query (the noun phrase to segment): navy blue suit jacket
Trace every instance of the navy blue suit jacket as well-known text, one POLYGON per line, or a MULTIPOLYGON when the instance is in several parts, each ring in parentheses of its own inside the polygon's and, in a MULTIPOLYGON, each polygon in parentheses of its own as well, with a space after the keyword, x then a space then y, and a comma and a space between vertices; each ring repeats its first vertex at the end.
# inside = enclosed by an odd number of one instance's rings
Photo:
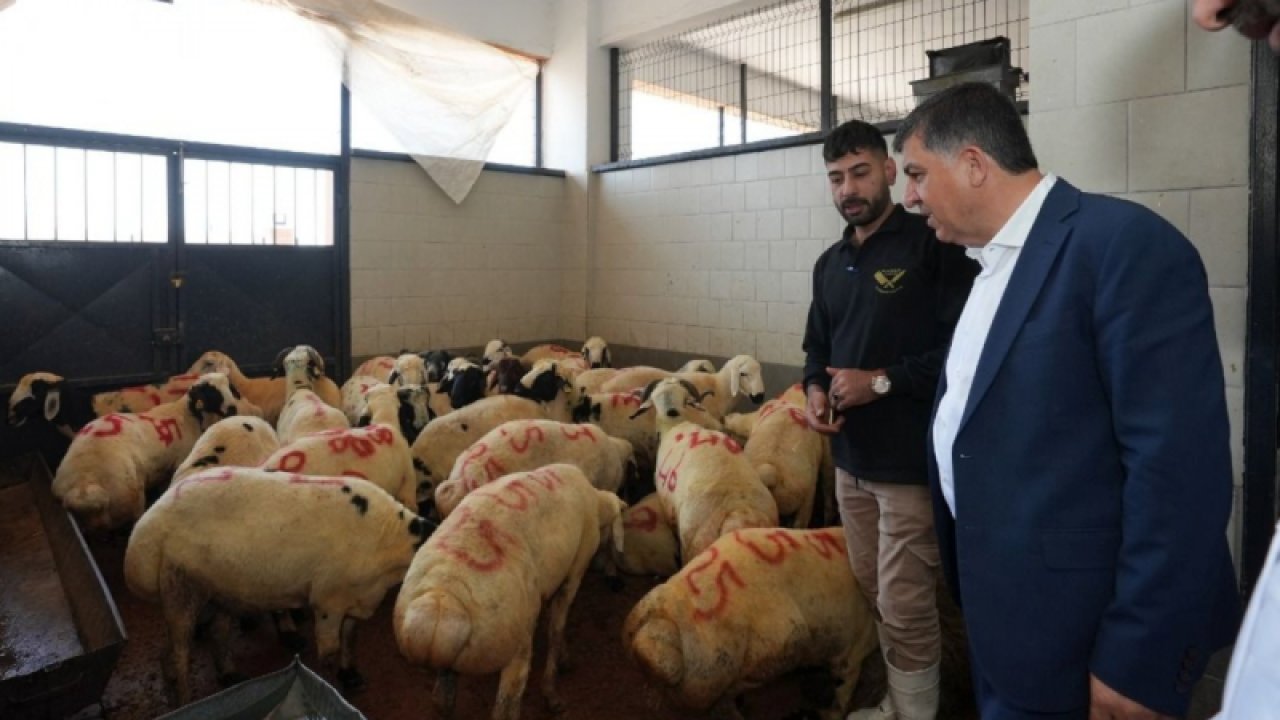
MULTIPOLYGON (((941 497, 931 437, 928 447, 936 523, 945 574, 963 609, 973 653, 994 691, 1019 707, 1062 713, 1088 704, 1088 673, 1142 704, 1168 714, 1182 714, 1210 653, 1229 642, 1238 621, 1239 603, 1226 535, 1232 504, 1232 476, 1224 382, 1203 266, 1196 251, 1178 231, 1149 210, 1125 200, 1084 193, 1059 179, 1047 197, 1018 259, 984 345, 953 449, 955 520, 941 497)), ((938 399, 947 390, 944 373, 938 399)))

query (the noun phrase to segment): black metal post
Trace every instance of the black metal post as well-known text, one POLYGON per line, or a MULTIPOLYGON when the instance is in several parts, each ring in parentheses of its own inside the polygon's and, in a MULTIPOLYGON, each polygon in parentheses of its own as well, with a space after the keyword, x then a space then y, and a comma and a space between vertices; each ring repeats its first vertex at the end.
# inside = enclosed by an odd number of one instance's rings
POLYGON ((741 135, 740 142, 744 144, 748 142, 747 131, 748 98, 747 83, 747 64, 742 62, 739 66, 740 106, 740 117, 741 135))
POLYGON ((620 50, 615 47, 610 49, 610 162, 617 162, 619 158, 619 135, 620 113, 619 101, 620 85, 620 50))
POLYGON ((824 133, 832 129, 835 123, 833 84, 833 27, 832 0, 819 0, 820 48, 820 128, 824 133))

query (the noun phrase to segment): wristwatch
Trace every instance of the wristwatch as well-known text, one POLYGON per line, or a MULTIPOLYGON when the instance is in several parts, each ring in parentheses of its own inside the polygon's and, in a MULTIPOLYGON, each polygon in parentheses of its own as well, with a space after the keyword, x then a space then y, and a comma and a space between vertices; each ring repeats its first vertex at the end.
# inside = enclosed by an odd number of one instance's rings
POLYGON ((887 395, 891 389, 891 382, 887 375, 880 374, 872 378, 871 383, 871 389, 876 395, 883 396, 887 395))

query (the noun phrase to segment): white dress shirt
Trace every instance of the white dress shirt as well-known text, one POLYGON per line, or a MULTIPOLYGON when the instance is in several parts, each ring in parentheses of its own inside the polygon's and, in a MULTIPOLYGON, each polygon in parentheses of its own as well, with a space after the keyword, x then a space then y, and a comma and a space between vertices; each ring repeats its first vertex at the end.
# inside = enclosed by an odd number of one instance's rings
POLYGON ((951 512, 955 517, 953 446, 970 393, 975 372, 995 314, 1006 289, 1020 253, 1047 195, 1057 178, 1051 173, 1047 173, 990 242, 983 247, 967 249, 967 254, 978 261, 981 267, 955 329, 945 368, 947 389, 939 404, 933 424, 933 448, 938 466, 941 490, 951 512))

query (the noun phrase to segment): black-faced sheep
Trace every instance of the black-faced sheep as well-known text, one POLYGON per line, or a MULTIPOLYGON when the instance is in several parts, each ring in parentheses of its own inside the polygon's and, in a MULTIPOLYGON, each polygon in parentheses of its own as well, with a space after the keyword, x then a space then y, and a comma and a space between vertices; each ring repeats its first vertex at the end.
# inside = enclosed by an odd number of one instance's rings
MULTIPOLYGON (((263 418, 276 425, 286 397, 286 382, 283 377, 251 378, 244 375, 234 361, 224 353, 217 351, 210 351, 202 354, 193 367, 200 368, 213 368, 217 370, 200 370, 200 372, 216 371, 223 372, 248 400, 261 409, 263 418)), ((341 391, 337 384, 329 377, 319 377, 314 380, 313 390, 325 404, 340 409, 342 405, 341 391)), ((283 358, 294 348, 285 348, 278 354, 273 366, 279 373, 283 358)))
POLYGON ((139 518, 145 509, 145 490, 168 483, 174 469, 187 457, 202 431, 217 420, 240 413, 243 401, 224 374, 206 374, 180 399, 139 414, 111 414, 95 420, 84 426, 73 441, 55 475, 52 488, 56 497, 90 529, 110 529, 122 526, 139 518))
MULTIPOLYGON (((353 654, 355 621, 372 617, 389 589, 400 581, 431 526, 380 489, 358 478, 288 475, 256 469, 222 467, 205 470, 174 484, 139 520, 129 540, 124 563, 125 581, 134 595, 162 605, 171 647, 164 668, 177 703, 185 704, 192 698, 189 681, 190 643, 196 621, 203 608, 211 602, 220 611, 214 638, 225 640, 227 615, 308 606, 314 611, 317 653, 328 667, 338 655, 339 679, 349 688, 362 685, 353 654)), ((223 642, 217 668, 224 677, 235 672, 223 642)))
POLYGON ((401 588, 394 611, 394 632, 401 652, 410 662, 437 670, 435 701, 443 716, 452 716, 457 674, 501 674, 492 717, 499 720, 516 720, 529 670, 536 626, 543 606, 547 606, 548 651, 541 691, 552 708, 562 708, 555 686, 559 665, 566 656, 564 632, 568 612, 590 560, 606 536, 622 542, 621 511, 625 505, 615 495, 592 487, 580 469, 572 465, 552 464, 531 472, 510 475, 469 495, 416 555, 401 588))

